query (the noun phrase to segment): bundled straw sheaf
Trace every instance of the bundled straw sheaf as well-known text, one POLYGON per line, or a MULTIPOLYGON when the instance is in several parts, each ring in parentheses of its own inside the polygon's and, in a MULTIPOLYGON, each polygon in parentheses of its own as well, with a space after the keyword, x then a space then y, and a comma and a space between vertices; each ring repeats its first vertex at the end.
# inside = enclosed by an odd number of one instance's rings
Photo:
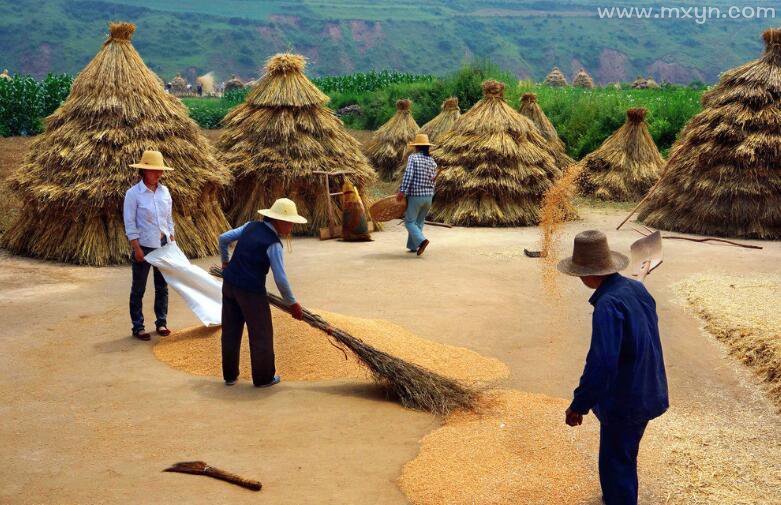
POLYGON ((432 214, 436 220, 462 225, 489 226, 533 225, 539 222, 540 199, 553 180, 560 176, 552 149, 531 121, 511 108, 503 98, 504 84, 491 80, 483 83, 484 97, 458 119, 450 131, 442 135, 432 154, 442 171, 437 179, 432 214))
POLYGON ((627 118, 625 124, 604 141, 599 148, 582 159, 579 163, 583 168, 580 178, 581 194, 592 195, 600 199, 618 201, 632 201, 641 199, 656 182, 664 166, 664 162, 649 132, 645 121, 646 109, 640 108, 627 109, 627 118))
MULTIPOLYGON (((344 172, 345 176, 331 177, 332 187, 340 187, 343 177, 347 177, 363 194, 365 188, 376 176, 360 149, 360 145, 346 130, 343 124, 325 104, 329 99, 303 73, 305 60, 302 56, 290 54, 278 54, 268 60, 265 73, 248 95, 244 103, 233 109, 224 120, 226 128, 218 143, 220 159, 235 177, 235 184, 227 196, 229 218, 235 226, 257 218, 257 210, 271 205, 278 197, 289 197, 296 202, 300 213, 308 219, 307 232, 314 233, 328 224, 328 202, 322 176, 313 173, 320 170, 331 173, 344 172)), ((341 212, 337 210, 333 215, 338 223, 341 219, 341 212)))
POLYGON ((153 72, 148 69, 129 41, 135 25, 120 22, 110 26, 111 35, 96 56, 75 79, 70 96, 47 120, 46 131, 34 141, 23 164, 10 179, 10 185, 24 204, 17 219, 2 237, 2 245, 15 253, 59 261, 98 266, 128 262, 129 247, 123 226, 122 208, 125 192, 139 180, 138 171, 128 165, 138 162, 144 150, 159 150, 174 171, 166 172, 161 182, 169 188, 172 197, 176 240, 184 252, 192 258, 217 254, 216 237, 228 227, 217 199, 230 178, 213 155, 212 148, 179 100, 164 92, 153 72))
POLYGON ((561 71, 558 67, 554 67, 551 71, 546 77, 544 84, 553 87, 564 87, 568 85, 565 75, 561 71))
POLYGON ((583 88, 590 89, 594 88, 593 78, 587 73, 585 69, 581 68, 573 80, 573 86, 583 88))
POLYGON ((525 93, 522 97, 519 111, 533 122, 542 136, 549 144, 555 154, 556 163, 559 169, 563 171, 575 161, 571 157, 566 154, 566 148, 563 142, 559 137, 553 125, 547 117, 538 103, 536 94, 532 93, 525 93))
POLYGON ((703 110, 689 121, 671 150, 667 167, 657 188, 639 211, 639 219, 649 225, 663 229, 697 234, 746 238, 781 239, 781 29, 769 29, 763 35, 766 47, 763 57, 723 73, 719 83, 702 97, 703 110))
POLYGON ((443 102, 441 108, 441 112, 435 117, 421 127, 419 132, 428 135, 430 142, 435 143, 438 137, 452 128, 456 121, 461 116, 457 97, 450 97, 443 102))
POLYGON ((375 131, 365 148, 366 154, 379 175, 384 180, 388 181, 393 180, 399 169, 408 150, 408 143, 412 141, 419 130, 418 126, 411 114, 411 101, 406 99, 397 100, 395 113, 388 122, 375 131))

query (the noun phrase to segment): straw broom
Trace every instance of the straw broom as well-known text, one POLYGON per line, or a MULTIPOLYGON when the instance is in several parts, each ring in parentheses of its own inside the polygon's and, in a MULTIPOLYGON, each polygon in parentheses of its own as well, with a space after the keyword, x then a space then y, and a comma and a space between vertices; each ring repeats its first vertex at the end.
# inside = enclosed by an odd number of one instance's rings
MULTIPOLYGON (((320 316, 303 308, 303 321, 330 336, 338 343, 349 349, 371 373, 375 382, 382 386, 390 395, 398 399, 405 407, 427 411, 437 415, 447 415, 456 410, 475 410, 479 394, 475 389, 416 365, 390 355, 373 347, 344 331, 331 325, 320 316)), ((267 297, 270 303, 284 312, 291 313, 290 309, 281 298, 268 292, 267 297)), ((215 265, 210 268, 209 273, 222 279, 222 269, 215 265)))

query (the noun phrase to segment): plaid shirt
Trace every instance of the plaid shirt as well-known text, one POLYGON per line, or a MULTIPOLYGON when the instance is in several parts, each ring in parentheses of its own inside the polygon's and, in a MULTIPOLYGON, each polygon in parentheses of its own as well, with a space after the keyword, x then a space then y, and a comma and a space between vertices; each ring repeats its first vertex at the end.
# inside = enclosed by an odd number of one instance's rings
POLYGON ((414 153, 409 156, 407 165, 399 191, 403 193, 407 196, 434 196, 434 181, 437 171, 437 165, 433 158, 420 153, 414 153))

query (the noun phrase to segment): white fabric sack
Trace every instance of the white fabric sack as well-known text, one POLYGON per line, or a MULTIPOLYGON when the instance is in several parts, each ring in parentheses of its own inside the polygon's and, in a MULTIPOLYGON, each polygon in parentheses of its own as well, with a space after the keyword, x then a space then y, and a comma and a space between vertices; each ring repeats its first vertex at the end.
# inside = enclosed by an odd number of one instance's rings
POLYGON ((160 270, 168 284, 184 299, 188 306, 205 326, 220 326, 221 319, 222 283, 197 266, 190 263, 188 259, 178 247, 176 242, 172 242, 145 255, 145 260, 152 265, 160 270))

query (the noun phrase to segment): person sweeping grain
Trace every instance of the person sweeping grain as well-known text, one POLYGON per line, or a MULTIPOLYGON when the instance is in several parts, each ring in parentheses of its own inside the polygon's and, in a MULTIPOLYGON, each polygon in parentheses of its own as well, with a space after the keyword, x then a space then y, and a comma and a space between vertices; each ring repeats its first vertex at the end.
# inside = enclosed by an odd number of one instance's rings
POLYGON ((423 234, 423 227, 432 203, 434 192, 434 183, 437 172, 437 165, 429 153, 429 149, 432 145, 426 134, 417 134, 415 140, 408 145, 415 148, 415 152, 409 156, 406 168, 397 197, 398 202, 407 197, 407 206, 404 221, 408 234, 407 246, 408 252, 416 252, 418 256, 422 255, 429 243, 423 234))
MULTIPOLYGON (((174 224, 172 214, 172 200, 169 190, 159 182, 163 172, 173 170, 165 165, 162 154, 158 151, 145 151, 139 162, 130 166, 138 169, 142 179, 127 191, 124 198, 123 213, 125 231, 131 246, 132 274, 132 282, 129 305, 133 336, 141 340, 150 341, 151 335, 145 331, 142 302, 151 265, 143 260, 145 254, 174 240, 174 224)), ((170 334, 167 324, 168 294, 167 284, 158 268, 153 268, 155 293, 154 310, 156 318, 155 324, 157 332, 160 336, 166 336, 170 334)))
POLYGON ((605 505, 637 505, 638 494, 637 457, 642 436, 649 421, 663 414, 669 407, 668 391, 655 302, 642 283, 621 276, 618 272, 626 267, 630 261, 625 255, 609 250, 606 236, 601 232, 591 229, 575 236, 573 255, 558 263, 558 270, 565 274, 579 277, 584 284, 595 291, 589 300, 594 307, 592 340, 585 367, 579 386, 574 390, 574 399, 565 414, 566 424, 573 427, 582 424, 583 416, 592 410, 600 422, 599 476, 605 505))
POLYGON ((280 383, 280 377, 276 375, 272 319, 265 286, 266 275, 272 270, 275 282, 283 298, 290 306, 292 316, 300 321, 303 317, 303 310, 296 301, 287 279, 283 262, 281 237, 289 236, 294 224, 303 224, 308 221, 298 214, 296 203, 286 198, 282 198, 275 201, 271 208, 257 211, 265 218, 261 221, 250 221, 238 228, 227 231, 218 238, 223 267, 222 332, 221 336, 223 377, 227 386, 233 386, 238 379, 241 342, 245 321, 248 328, 251 367, 253 384, 257 387, 267 387, 280 383), (237 245, 229 261, 228 246, 235 241, 237 245))

